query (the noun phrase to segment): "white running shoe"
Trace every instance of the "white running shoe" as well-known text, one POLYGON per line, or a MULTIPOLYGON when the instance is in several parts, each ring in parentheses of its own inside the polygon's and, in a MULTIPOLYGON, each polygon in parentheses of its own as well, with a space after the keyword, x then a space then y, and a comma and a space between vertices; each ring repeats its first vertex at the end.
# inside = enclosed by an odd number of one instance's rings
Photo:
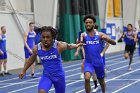
POLYGON ((95 88, 91 91, 94 93, 98 91, 98 87, 93 87, 95 88))
POLYGON ((84 73, 81 73, 80 78, 83 79, 84 79, 84 73))
POLYGON ((128 68, 128 71, 131 71, 132 69, 130 65, 128 68))

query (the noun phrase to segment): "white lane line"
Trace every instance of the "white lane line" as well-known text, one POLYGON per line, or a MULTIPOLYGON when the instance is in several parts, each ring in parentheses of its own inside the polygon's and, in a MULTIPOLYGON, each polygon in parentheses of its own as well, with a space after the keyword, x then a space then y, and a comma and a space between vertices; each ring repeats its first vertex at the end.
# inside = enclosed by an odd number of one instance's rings
MULTIPOLYGON (((81 81, 79 80, 80 81, 72 82, 71 84, 67 84, 70 85, 81 81)), ((81 73, 77 73, 74 75, 70 75, 73 76, 80 74, 81 73)), ((30 88, 26 87, 24 88, 23 89, 24 90, 26 88, 28 89, 30 88)), ((53 87, 50 91, 54 90, 54 89, 53 87)), ((66 78, 70 77, 71 76, 66 76, 66 78)), ((11 93, 15 93, 13 90, 11 93)), ((19 90, 20 92, 21 90, 22 89, 19 90)), ((134 65, 133 63, 132 65, 134 65)), ((136 64, 136 63, 135 62, 135 64, 136 64)), ((111 65, 112 65, 112 64, 111 63, 111 65)), ((118 68, 117 67, 117 69, 118 69, 118 68)), ((114 70, 115 70, 115 69, 114 68, 114 70)), ((107 73, 108 73, 108 72, 107 71, 107 73)), ((17 91, 17 90, 16 89, 16 91, 17 91)))
MULTIPOLYGON (((38 84, 38 82, 22 82, 24 83, 20 83, 21 84, 38 84)), ((6 85, 13 84, 17 85, 15 84, 20 84, 18 83, 4 83, 0 84, 1 85, 6 85)))
POLYGON ((20 84, 25 83, 31 81, 40 79, 40 77, 38 78, 33 78, 35 79, 26 80, 21 82, 15 83, 17 84, 12 84, 0 87, 0 89, 5 88, 11 86, 20 84))
MULTIPOLYGON (((110 79, 110 80, 105 81, 106 83, 110 81, 112 81, 123 76, 128 75, 132 73, 140 70, 140 68, 138 69, 136 69, 134 70, 123 74, 110 79)), ((81 90, 76 92, 76 93, 80 93, 86 90, 84 89, 81 90)), ((94 86, 91 86, 92 89, 94 86)), ((139 62, 138 61, 138 63, 139 63, 139 62)))
MULTIPOLYGON (((18 75, 16 78, 13 78, 0 81, 0 83, 9 81, 19 79, 18 75)), ((79 63, 77 64, 76 64, 69 66, 63 68, 68 68, 78 66, 79 65, 79 67, 81 63, 79 63)), ((37 72, 39 73, 34 73, 37 75, 43 73, 41 72, 37 72)), ((29 75, 31 74, 27 75, 27 76, 31 76, 29 75)))
MULTIPOLYGON (((14 85, 16 84, 11 84, 9 85, 8 85, 0 87, 1 88, 9 87, 14 85)), ((30 81, 36 80, 37 78, 29 80, 22 81, 24 82, 17 83, 18 84, 25 82, 30 81)), ((74 75, 66 76, 66 78, 74 76, 79 74, 81 73, 77 73, 74 75)), ((65 72, 70 72, 81 68, 76 68, 78 69, 73 69, 65 72)), ((114 64, 118 64, 123 62, 124 61, 119 61, 121 62, 115 63, 114 64)), ((110 65, 107 66, 112 66, 113 64, 110 65)), ((114 68, 113 71, 115 70, 114 68)), ((117 69, 119 69, 118 67, 117 69)), ((38 79, 40 79, 39 77, 38 79)), ((111 61, 112 61, 112 60, 111 59, 111 61)), ((124 67, 125 67, 125 66, 124 65, 124 67)), ((111 72, 111 71, 110 70, 110 72, 111 72)), ((107 71, 107 73, 108 73, 108 72, 107 71)))
POLYGON ((21 91, 25 89, 36 87, 39 85, 38 84, 31 86, 30 86, 23 88, 16 90, 9 92, 6 93, 13 93, 18 92, 19 93, 19 91, 21 91))
POLYGON ((140 80, 138 80, 125 86, 121 88, 116 90, 117 91, 115 91, 111 93, 116 93, 124 89, 137 83, 140 82, 140 80))
MULTIPOLYGON (((77 83, 77 81, 80 82, 82 80, 78 80, 76 81, 71 83, 72 84, 67 84, 66 86, 76 83, 77 83)), ((53 91, 55 89, 53 88, 49 91, 53 91)), ((135 62, 135 64, 140 63, 140 62, 135 62)), ((123 66, 123 68, 125 67, 127 66, 123 66)), ((115 69, 112 70, 115 71, 115 69)), ((112 72, 111 70, 110 72, 112 72)), ((107 73, 109 73, 108 71, 107 73)), ((80 74, 79 72, 78 74, 80 74)), ((134 64, 133 63, 133 65, 134 65, 134 64)), ((120 68, 121 68, 121 67, 120 66, 120 68)), ((117 69, 118 71, 118 68, 117 69)))
MULTIPOLYGON (((79 72, 78 74, 80 74, 79 72)), ((74 76, 73 74, 72 76, 74 76)), ((112 60, 111 59, 111 61, 112 61, 112 60)), ((112 64, 111 63, 111 65, 112 65, 112 64)), ((70 70, 69 69, 69 71, 70 71, 70 70)))
MULTIPOLYGON (((115 79, 112 81, 139 81, 140 79, 115 79)), ((84 79, 68 79, 70 80, 66 80, 66 82, 71 82, 79 80, 80 81, 84 81, 84 79)), ((111 79, 107 79, 105 80, 109 80, 111 79)))
MULTIPOLYGON (((9 81, 19 79, 18 77, 14 78, 4 80, 1 80, 0 83, 9 81)), ((77 63, 79 64, 76 64, 64 67, 65 68, 69 68, 74 67, 80 65, 81 65, 81 63, 77 63)), ((117 60, 118 59, 122 59, 120 57, 115 59, 114 59, 110 61, 106 61, 107 63, 110 62, 117 60)), ((114 57, 112 56, 110 57, 106 57, 107 59, 112 58, 114 57)), ((37 75, 42 73, 43 72, 39 72, 35 74, 37 74, 37 75)), ((115 57, 120 56, 120 55, 115 56, 117 55, 113 56, 115 57)), ((28 75, 26 76, 31 76, 29 75, 28 75)), ((121 56, 122 56, 123 55, 121 55, 121 56)), ((79 67, 79 69, 80 69, 80 68, 79 67)))

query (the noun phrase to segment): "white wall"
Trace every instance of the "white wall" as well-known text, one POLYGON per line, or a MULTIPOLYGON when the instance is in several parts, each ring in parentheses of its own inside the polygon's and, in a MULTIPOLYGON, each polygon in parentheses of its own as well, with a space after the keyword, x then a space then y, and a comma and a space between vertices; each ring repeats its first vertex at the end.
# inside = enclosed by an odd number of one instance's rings
MULTIPOLYGON (((24 31, 28 31, 28 23, 31 21, 35 20, 35 22, 40 24, 43 25, 50 25, 55 27, 56 23, 57 8, 58 0, 34 0, 34 13, 31 12, 30 0, 10 0, 12 3, 14 7, 18 12, 17 17, 18 15, 19 21, 24 29, 24 31), (22 11, 22 15, 21 13, 22 11)), ((23 67, 24 62, 23 37, 23 32, 21 33, 11 12, 0 12, 0 26, 5 25, 7 29, 7 49, 13 53, 15 55, 10 55, 12 54, 8 53, 8 69, 14 69, 23 67), (18 58, 14 56, 19 56, 19 58, 18 58), (21 59, 23 60, 18 60, 21 59)), ((109 18, 105 19, 106 5, 106 1, 108 0, 98 0, 99 8, 99 15, 101 23, 101 28, 103 28, 105 23, 115 23, 117 27, 119 26, 120 28, 124 25, 122 24, 126 25, 129 23, 131 23, 137 25, 136 21, 140 19, 140 0, 133 0, 133 3, 132 0, 123 0, 123 10, 124 8, 123 15, 124 13, 123 18, 109 18)), ((115 52, 119 51, 124 50, 124 43, 120 43, 115 46, 110 46, 108 50, 107 49, 107 53, 115 52)), ((8 2, 7 5, 9 6, 8 2)))
MULTIPOLYGON (((18 26, 15 21, 11 13, 9 12, 0 12, 0 26, 5 25, 7 30, 7 50, 11 52, 12 52, 12 54, 8 52, 8 70, 15 69, 23 67, 24 63, 24 50, 23 35, 18 28, 18 26), (20 60, 21 59, 23 60, 20 60)), ((28 20, 25 19, 20 16, 20 20, 22 25, 26 30, 27 32, 28 26, 28 20)), ((33 15, 29 14, 31 15, 27 14, 29 15, 24 15, 30 18, 33 18, 33 15)))
MULTIPOLYGON (((19 11, 26 12, 31 12, 31 0, 10 0, 12 3, 15 9, 19 11)), ((6 2, 9 3, 9 1, 6 2)))
POLYGON ((17 14, 18 17, 22 26, 24 29, 24 31, 28 31, 29 29, 29 22, 34 22, 34 13, 30 13, 22 12, 19 14, 17 14))
POLYGON ((56 23, 56 19, 57 15, 56 17, 58 0, 40 0, 42 1, 38 0, 34 0, 34 9, 35 19, 36 23, 38 23, 44 26, 44 25, 48 25, 53 26, 55 27, 56 23))
MULTIPOLYGON (((98 0, 99 8, 99 14, 101 26, 101 28, 105 28, 104 27, 106 28, 106 24, 109 23, 115 23, 116 25, 116 27, 122 28, 122 18, 106 18, 107 7, 106 3, 107 5, 107 0, 98 0)), ((117 45, 113 46, 115 45, 110 45, 109 50, 108 48, 107 53, 111 53, 119 51, 122 51, 124 48, 123 49, 124 45, 123 43, 117 43, 117 45)), ((117 42, 118 38, 118 36, 116 39, 117 42)))
POLYGON ((135 26, 137 29, 137 31, 139 27, 138 24, 138 20, 140 20, 140 0, 136 0, 136 15, 135 22, 135 26))
POLYGON ((106 8, 106 4, 107 0, 98 0, 98 5, 99 9, 98 7, 99 11, 99 15, 101 28, 104 28, 105 22, 105 18, 106 8))
POLYGON ((125 47, 125 44, 123 43, 117 43, 117 45, 110 45, 106 52, 107 53, 112 53, 120 51, 124 51, 125 47))
POLYGON ((123 11, 124 9, 123 14, 123 23, 126 27, 128 25, 126 24, 132 23, 130 24, 135 25, 136 9, 136 4, 137 6, 136 1, 138 0, 133 0, 133 3, 132 0, 123 0, 123 11))
MULTIPOLYGON (((116 17, 110 18, 106 18, 106 14, 107 10, 106 10, 107 8, 106 3, 107 5, 107 0, 98 0, 99 8, 99 12, 101 27, 102 29, 105 25, 103 24, 110 23, 115 23, 117 28, 118 26, 122 31, 122 27, 124 26, 128 26, 126 25, 130 23, 132 24, 137 27, 138 27, 137 21, 140 19, 140 0, 133 0, 133 3, 132 0, 122 0, 123 2, 123 17, 121 18, 114 18, 116 17)), ((107 49, 107 53, 110 53, 119 51, 124 50, 124 43, 117 43, 117 45, 115 46, 110 46, 108 50, 107 49)), ((118 37, 116 40, 117 42, 118 37)))

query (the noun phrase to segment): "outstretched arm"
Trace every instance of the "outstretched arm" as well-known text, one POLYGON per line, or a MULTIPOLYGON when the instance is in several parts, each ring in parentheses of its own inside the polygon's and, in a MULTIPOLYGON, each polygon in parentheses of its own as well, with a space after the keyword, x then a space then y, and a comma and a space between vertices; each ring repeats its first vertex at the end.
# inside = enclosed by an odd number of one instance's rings
POLYGON ((112 39, 111 39, 105 34, 101 32, 99 33, 100 35, 101 40, 104 40, 109 43, 113 45, 116 45, 116 42, 112 39))
POLYGON ((83 43, 73 44, 67 44, 69 43, 59 41, 58 43, 58 47, 59 53, 63 52, 65 50, 69 49, 70 50, 71 49, 78 48, 78 47, 83 45, 83 43))

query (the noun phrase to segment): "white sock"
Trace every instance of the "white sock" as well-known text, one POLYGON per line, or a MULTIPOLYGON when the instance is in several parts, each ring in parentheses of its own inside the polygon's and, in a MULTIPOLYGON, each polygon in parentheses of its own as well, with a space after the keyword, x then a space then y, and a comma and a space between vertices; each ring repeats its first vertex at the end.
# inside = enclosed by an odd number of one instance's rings
POLYGON ((7 73, 9 71, 6 70, 3 72, 7 73))

